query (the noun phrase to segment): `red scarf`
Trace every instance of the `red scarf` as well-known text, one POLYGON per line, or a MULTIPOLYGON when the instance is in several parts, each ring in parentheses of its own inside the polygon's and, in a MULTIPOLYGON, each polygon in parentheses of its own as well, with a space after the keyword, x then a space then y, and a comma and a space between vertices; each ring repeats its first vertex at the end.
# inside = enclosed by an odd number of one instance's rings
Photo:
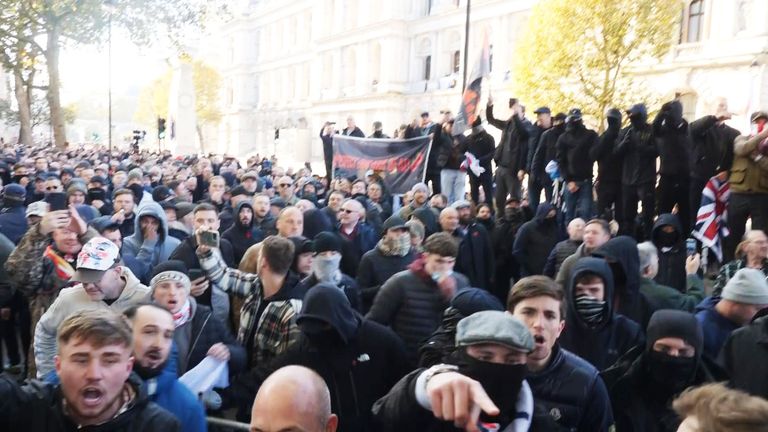
POLYGON ((58 278, 62 280, 67 281, 74 275, 75 271, 71 264, 63 257, 58 254, 54 249, 52 245, 49 245, 44 252, 43 257, 50 259, 54 265, 54 270, 58 278))

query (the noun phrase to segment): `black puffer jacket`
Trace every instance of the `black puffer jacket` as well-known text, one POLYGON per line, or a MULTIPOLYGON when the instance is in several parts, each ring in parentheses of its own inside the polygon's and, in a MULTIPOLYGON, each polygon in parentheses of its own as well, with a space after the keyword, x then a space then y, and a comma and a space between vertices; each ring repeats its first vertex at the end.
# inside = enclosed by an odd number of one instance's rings
POLYGON ((727 171, 731 169, 734 157, 734 139, 740 135, 739 131, 725 124, 718 124, 715 116, 711 115, 700 118, 691 123, 689 127, 691 140, 690 159, 690 176, 702 180, 707 180, 721 171, 727 171))
POLYGON ((685 292, 687 285, 687 277, 685 267, 687 252, 685 244, 685 240, 678 217, 674 214, 667 213, 659 215, 652 230, 652 241, 658 250, 659 266, 657 276, 653 279, 659 284, 671 287, 681 292, 685 292), (661 229, 666 225, 674 227, 674 241, 670 244, 664 244, 662 238, 664 234, 661 229))
POLYGON ((581 122, 567 124, 564 133, 558 138, 556 156, 561 175, 566 182, 592 180, 593 160, 589 157, 591 149, 597 141, 597 134, 592 130, 585 127, 581 122))
MULTIPOLYGON (((410 264, 409 269, 396 274, 384 284, 377 295, 371 308, 366 317, 379 323, 390 326, 404 341, 410 361, 415 365, 417 351, 420 344, 430 336, 441 323, 443 312, 448 306, 449 299, 444 298, 438 286, 425 271, 423 259, 419 259, 410 264)), ((456 282, 456 291, 470 286, 467 278, 463 275, 454 272, 453 276, 456 282)))
POLYGON ((616 311, 639 324, 641 328, 645 328, 653 312, 652 308, 648 300, 640 291, 640 281, 639 254, 636 241, 628 236, 619 236, 610 240, 595 251, 592 255, 606 260, 610 266, 615 284, 615 297, 616 311))
POLYGON ((533 392, 535 404, 551 415, 554 421, 567 430, 581 432, 608 431, 613 423, 613 416, 608 392, 597 370, 585 360, 562 348, 557 343, 553 346, 549 364, 542 370, 535 373, 529 373, 526 378, 533 392))
POLYGON ((683 111, 682 104, 677 100, 664 105, 652 124, 661 163, 659 173, 666 176, 682 176, 687 177, 689 172, 689 147, 688 122, 682 117, 683 111))
MULTIPOLYGON (((64 414, 63 397, 59 386, 34 380, 22 386, 13 377, 3 374, 0 378, 0 430, 7 431, 50 432, 64 432, 78 430, 77 425, 64 414)), ((126 383, 136 395, 133 404, 114 418, 98 426, 86 427, 80 430, 91 432, 174 432, 182 430, 179 421, 170 413, 149 400, 138 376, 133 373, 126 383)))
POLYGON ((642 121, 638 121, 634 124, 621 130, 615 152, 623 158, 622 171, 622 184, 628 186, 636 186, 651 183, 655 184, 656 178, 656 158, 658 153, 651 126, 646 123, 646 117, 641 117, 642 121))
POLYGON ((591 257, 585 257, 578 260, 574 267, 566 295, 568 306, 565 329, 561 334, 560 343, 563 347, 589 362, 597 369, 601 371, 609 367, 630 350, 644 342, 642 330, 638 324, 614 311, 614 288, 612 272, 605 260, 591 257), (576 311, 574 292, 577 279, 587 273, 596 274, 604 281, 604 298, 607 309, 603 320, 595 326, 589 326, 576 311))
POLYGON ((362 297, 363 312, 367 312, 370 308, 376 295, 383 284, 395 274, 404 270, 415 260, 416 256, 412 248, 406 256, 388 256, 383 254, 377 244, 377 247, 365 253, 361 259, 356 278, 362 297))
MULTIPOLYGON (((206 357, 210 347, 217 343, 224 343, 230 351, 230 358, 228 362, 228 366, 231 373, 236 374, 245 368, 246 362, 246 354, 244 349, 222 323, 212 315, 211 308, 204 305, 194 304, 193 309, 193 315, 190 328, 189 350, 185 359, 179 359, 179 376, 198 365, 206 357)), ((180 326, 175 336, 183 332, 180 326)))
POLYGON ((565 124, 560 124, 542 132, 540 139, 535 152, 531 166, 531 174, 534 178, 538 179, 549 178, 545 171, 546 165, 551 161, 556 159, 557 147, 558 138, 565 132, 565 124))

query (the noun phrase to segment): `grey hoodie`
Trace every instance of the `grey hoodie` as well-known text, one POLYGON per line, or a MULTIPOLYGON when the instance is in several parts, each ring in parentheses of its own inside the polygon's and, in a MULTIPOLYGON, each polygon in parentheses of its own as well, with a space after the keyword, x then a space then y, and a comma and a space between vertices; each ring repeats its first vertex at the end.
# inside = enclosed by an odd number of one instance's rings
POLYGON ((164 211, 160 205, 153 201, 142 204, 139 208, 135 218, 135 233, 123 240, 122 255, 124 260, 136 276, 144 283, 148 283, 152 268, 161 262, 165 262, 180 243, 178 239, 168 235, 168 224, 164 211), (148 240, 144 239, 140 224, 141 217, 147 215, 152 216, 159 220, 160 232, 157 240, 148 240))

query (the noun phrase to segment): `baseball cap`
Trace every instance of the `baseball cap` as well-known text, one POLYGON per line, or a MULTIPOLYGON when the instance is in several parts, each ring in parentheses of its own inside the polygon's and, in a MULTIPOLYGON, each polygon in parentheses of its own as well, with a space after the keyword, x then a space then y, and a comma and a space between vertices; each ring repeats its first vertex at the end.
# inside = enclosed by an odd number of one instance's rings
POLYGON ((551 114, 551 112, 550 108, 546 106, 543 106, 538 108, 533 112, 536 114, 551 114))
POLYGON ((184 217, 193 211, 196 206, 195 204, 184 201, 180 201, 175 204, 176 213, 178 220, 184 217))
POLYGON ((531 352, 534 347, 533 338, 525 324, 510 314, 502 311, 487 310, 485 311, 477 312, 459 321, 456 330, 456 346, 458 347, 489 343, 502 345, 518 351, 531 352))
POLYGON ((86 283, 92 283, 97 282, 101 279, 105 272, 111 268, 120 261, 120 255, 119 248, 111 241, 103 237, 94 237, 83 246, 77 258, 77 270, 71 279, 71 281, 86 283))
POLYGON ((402 228, 410 230, 405 221, 397 215, 394 215, 387 218, 383 225, 383 232, 386 233, 390 229, 395 229, 402 228))
POLYGON ((36 216, 42 217, 46 213, 48 208, 48 204, 44 201, 38 201, 30 203, 28 206, 25 213, 25 217, 36 216))
POLYGON ((20 185, 15 183, 10 184, 6 185, 3 191, 3 195, 5 199, 10 199, 19 201, 23 201, 26 196, 26 191, 24 187, 20 185))

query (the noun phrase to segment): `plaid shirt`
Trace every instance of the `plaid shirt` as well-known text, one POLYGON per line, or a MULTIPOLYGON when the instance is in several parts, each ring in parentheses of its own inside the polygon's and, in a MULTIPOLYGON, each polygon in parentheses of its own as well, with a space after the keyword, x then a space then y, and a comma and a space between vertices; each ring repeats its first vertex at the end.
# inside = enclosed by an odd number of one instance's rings
POLYGON ((245 299, 241 311, 237 340, 249 349, 249 367, 272 359, 283 352, 298 339, 300 332, 295 322, 296 316, 301 308, 302 302, 301 298, 289 298, 290 296, 281 296, 284 289, 298 285, 298 276, 289 273, 283 286, 275 297, 282 297, 272 301, 263 299, 263 288, 258 275, 229 268, 217 254, 210 252, 198 255, 201 267, 207 274, 209 279, 224 291, 245 299), (265 301, 267 302, 260 316, 256 316, 265 301))
MULTIPOLYGON (((727 283, 735 274, 739 270, 746 267, 746 258, 742 259, 737 259, 725 264, 721 268, 713 287, 713 296, 720 296, 724 287, 727 283)), ((766 275, 766 280, 768 283, 768 260, 764 260, 761 271, 766 275)))

